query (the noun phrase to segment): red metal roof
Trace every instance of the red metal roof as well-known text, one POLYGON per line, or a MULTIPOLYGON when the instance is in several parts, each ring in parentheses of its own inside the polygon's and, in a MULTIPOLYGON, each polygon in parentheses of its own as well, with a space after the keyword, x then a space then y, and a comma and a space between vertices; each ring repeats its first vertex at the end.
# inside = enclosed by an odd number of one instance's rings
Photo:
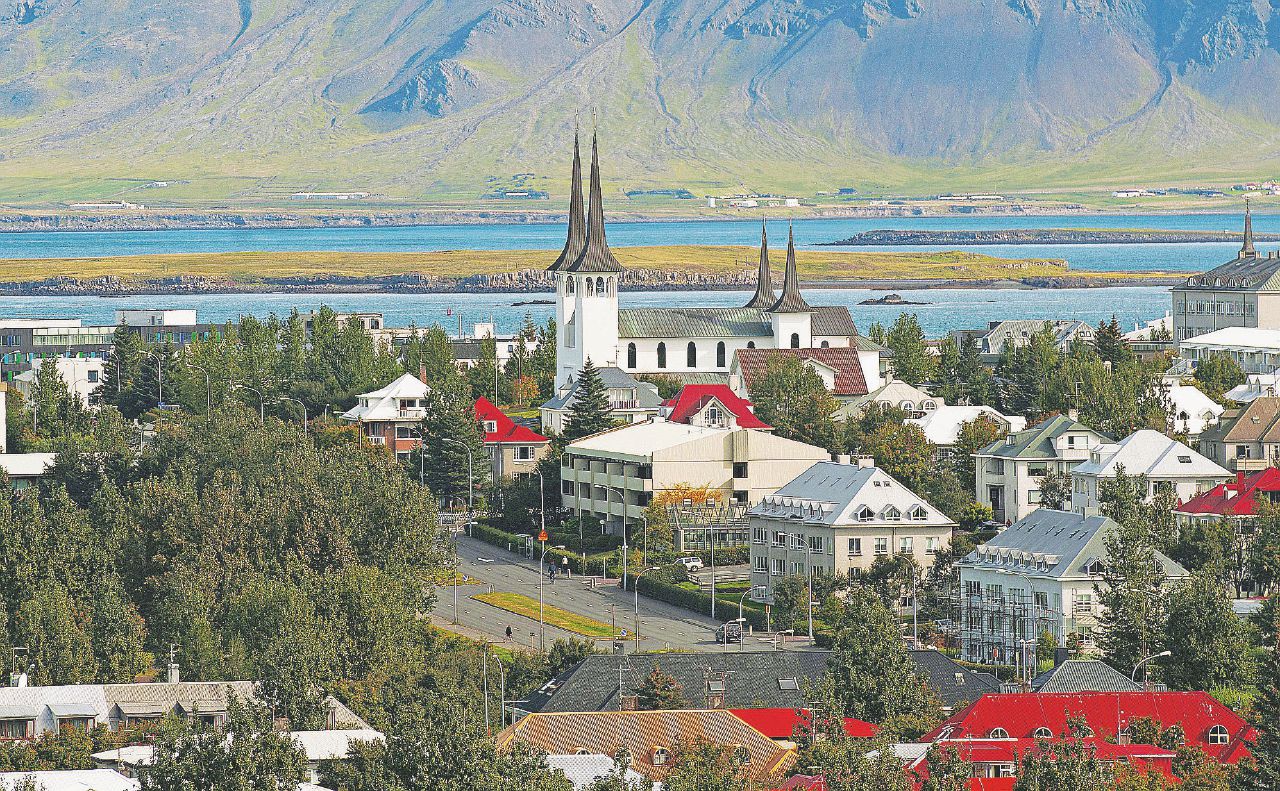
POLYGON ((1257 731, 1246 721, 1206 692, 1085 692, 1081 693, 1036 693, 988 694, 961 710, 925 737, 923 741, 950 740, 969 738, 987 739, 997 727, 1014 739, 1031 738, 1038 728, 1047 728, 1052 735, 1067 732, 1067 718, 1082 715, 1098 739, 1113 738, 1133 720, 1148 717, 1167 728, 1179 724, 1185 735, 1187 744, 1198 746, 1220 763, 1234 763, 1250 754, 1247 745, 1257 739, 1257 731), (1210 744, 1210 730, 1216 726, 1226 728, 1226 743, 1210 744))
POLYGON ((767 370, 768 360, 775 356, 786 355, 796 356, 803 360, 812 360, 835 370, 833 394, 837 396, 854 396, 868 394, 868 389, 857 349, 852 347, 830 347, 825 348, 791 349, 738 349, 735 354, 745 385, 749 391, 753 382, 767 370))
POLYGON ((1259 493, 1263 495, 1261 499, 1266 500, 1268 494, 1280 494, 1280 468, 1270 467, 1248 475, 1238 474, 1236 480, 1221 484, 1189 500, 1177 508, 1180 513, 1201 514, 1213 514, 1223 516, 1249 516, 1254 514, 1259 493))
POLYGON ((483 424, 487 422, 495 422, 495 430, 491 432, 486 431, 484 440, 486 444, 515 443, 524 444, 533 444, 548 443, 549 439, 514 421, 484 397, 479 397, 475 403, 475 415, 477 420, 483 424))
POLYGON ((726 384, 690 384, 684 386, 673 398, 664 403, 671 411, 667 419, 672 422, 681 423, 688 423, 690 418, 699 412, 713 399, 717 401, 736 418, 739 427, 754 429, 768 429, 773 428, 762 421, 753 413, 750 403, 733 392, 726 384))
MULTIPOLYGON (((763 734, 772 739, 791 739, 799 728, 809 728, 811 721, 811 714, 807 709, 785 708, 756 708, 752 709, 731 709, 732 713, 763 734)), ((847 736, 858 738, 871 738, 879 731, 876 725, 853 718, 844 718, 844 730, 847 736)))

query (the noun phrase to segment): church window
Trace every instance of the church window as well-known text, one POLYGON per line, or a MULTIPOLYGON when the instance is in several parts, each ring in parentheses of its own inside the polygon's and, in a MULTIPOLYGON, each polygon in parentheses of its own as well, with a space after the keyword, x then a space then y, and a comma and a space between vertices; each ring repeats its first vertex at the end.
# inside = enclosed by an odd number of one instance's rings
POLYGON ((820 345, 820 348, 829 348, 830 344, 828 343, 830 342, 823 340, 820 345))
POLYGON ((637 367, 637 348, 635 343, 629 343, 627 349, 627 368, 633 368, 637 367))
POLYGON ((790 348, 800 348, 800 337, 798 333, 792 333, 790 340, 790 348))
POLYGON ((566 293, 571 295, 575 293, 575 279, 571 277, 566 279, 565 284, 566 289, 566 293))
POLYGON ((667 362, 667 353, 665 342, 660 342, 657 347, 657 367, 662 369, 666 368, 667 362))
POLYGON ((596 290, 598 295, 603 296, 605 295, 605 281, 603 277, 596 278, 596 290))
POLYGON ((726 346, 724 342, 720 342, 717 344, 716 357, 716 366, 722 368, 726 366, 726 346))
POLYGON ((697 368, 697 351, 696 344, 691 341, 687 347, 687 367, 692 368, 697 368))
POLYGON ((595 291, 594 286, 594 281, 590 278, 586 278, 585 282, 586 284, 586 288, 587 296, 594 296, 595 291))

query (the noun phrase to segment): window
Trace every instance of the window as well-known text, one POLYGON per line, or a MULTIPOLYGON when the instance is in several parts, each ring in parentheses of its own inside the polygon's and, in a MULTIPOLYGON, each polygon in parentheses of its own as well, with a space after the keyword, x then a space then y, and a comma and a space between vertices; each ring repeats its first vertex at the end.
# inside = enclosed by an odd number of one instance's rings
POLYGON ((1034 602, 1036 607, 1040 609, 1048 609, 1048 594, 1045 592, 1034 592, 1034 602))
POLYGON ((883 516, 886 521, 901 521, 901 513, 895 506, 889 505, 883 510, 883 516))
POLYGON ((590 278, 586 278, 585 282, 586 286, 586 292, 588 296, 594 296, 595 292, 594 285, 594 281, 590 278))
POLYGON ((1229 735, 1227 729, 1223 726, 1219 725, 1215 725, 1209 730, 1208 737, 1208 743, 1211 745, 1224 745, 1228 743, 1229 739, 1229 735))
POLYGON ((926 555, 936 555, 939 550, 940 542, 937 537, 926 537, 926 555))
POLYGON ((781 531, 773 531, 772 545, 775 547, 784 547, 786 542, 786 533, 781 531))
POLYGON ((626 359, 628 368, 633 368, 637 367, 637 347, 635 343, 629 343, 627 349, 627 355, 626 359))
POLYGON ((820 348, 829 348, 830 346, 829 342, 825 340, 820 343, 820 348))
POLYGON ((767 564, 768 558, 762 555, 758 555, 753 558, 754 562, 754 572, 767 573, 768 569, 767 564))
POLYGON ((862 556, 862 545, 861 538, 848 538, 848 555, 851 557, 862 556))
POLYGON ((765 544, 767 541, 767 530, 763 528, 752 528, 752 543, 759 544, 765 544))
POLYGON ((0 739, 24 739, 29 738, 34 735, 34 720, 28 719, 6 719, 0 721, 0 739))
POLYGON ((726 346, 724 342, 718 342, 716 350, 716 366, 722 368, 726 366, 726 346))
POLYGON ((96 370, 90 370, 87 374, 87 381, 91 384, 98 383, 100 379, 100 372, 96 370))
POLYGON ((411 437, 411 428, 403 426, 396 426, 396 439, 406 439, 411 437))
POLYGON ((1035 477, 1044 477, 1048 471, 1046 463, 1042 462, 1028 463, 1028 475, 1035 477))
POLYGON ((808 549, 811 554, 823 554, 824 550, 824 542, 822 536, 808 536, 808 549))
POLYGON ((706 413, 707 424, 711 425, 719 425, 722 421, 722 414, 719 408, 715 406, 710 406, 706 413))
POLYGON ((744 505, 748 503, 748 494, 746 490, 734 490, 732 495, 733 499, 736 503, 744 505))
POLYGON ((692 368, 697 368, 697 348, 695 343, 691 341, 688 343, 687 350, 687 367, 692 368))
POLYGON ((516 461, 529 461, 533 460, 535 455, 534 448, 531 446, 516 446, 514 456, 516 461))
POLYGON ((596 288, 597 294, 602 296, 606 294, 605 287, 605 282, 603 277, 598 277, 596 280, 596 288))
POLYGON ((918 505, 911 507, 908 515, 910 520, 919 521, 926 520, 928 515, 926 509, 918 505))
POLYGON ((792 333, 790 339, 790 348, 800 348, 800 337, 798 333, 792 333))
POLYGON ((784 691, 797 691, 801 688, 798 683, 798 679, 793 677, 787 678, 778 678, 778 689, 784 691))
POLYGON ((667 764, 670 758, 670 751, 664 747, 655 747, 652 754, 652 762, 654 766, 663 766, 667 764))
POLYGON ((659 342, 657 349, 657 367, 664 370, 667 366, 667 355, 666 344, 663 342, 659 342))
POLYGON ((732 468, 733 478, 744 478, 748 477, 748 462, 734 462, 732 468))
POLYGON ((899 554, 913 554, 913 537, 907 536, 903 536, 899 538, 899 554))
POLYGON ((785 561, 781 558, 774 558, 772 561, 772 567, 771 574, 774 576, 781 576, 785 574, 785 561))
POLYGON ((875 538, 875 555, 879 556, 883 555, 887 555, 889 551, 888 544, 889 539, 887 537, 875 538))
POLYGON ((1008 732, 1004 729, 1000 727, 998 727, 991 729, 987 738, 998 739, 1005 739, 1009 738, 1008 732))
POLYGON ((572 496, 574 492, 574 483, 569 480, 562 480, 562 495, 567 496, 572 496))
POLYGON ((864 505, 858 508, 856 512, 856 517, 859 522, 867 522, 872 521, 874 514, 872 510, 868 506, 864 505))
POLYGON ((1048 727, 1040 726, 1032 734, 1033 738, 1042 739, 1048 739, 1054 737, 1052 732, 1048 727))
POLYGON ((754 341, 749 341, 747 345, 747 348, 752 349, 756 348, 755 343, 754 341))

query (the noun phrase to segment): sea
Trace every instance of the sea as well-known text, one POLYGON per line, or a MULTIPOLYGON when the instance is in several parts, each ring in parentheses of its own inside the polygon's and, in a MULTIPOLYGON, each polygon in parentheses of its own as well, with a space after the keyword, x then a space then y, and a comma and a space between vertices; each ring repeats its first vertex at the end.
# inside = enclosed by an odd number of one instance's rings
MULTIPOLYGON (((4 259, 250 251, 323 251, 394 252, 457 250, 557 249, 563 244, 564 224, 469 224, 395 227, 0 233, 0 281, 4 259)), ((502 332, 515 329, 526 316, 543 323, 554 307, 546 304, 516 304, 549 300, 550 294, 327 294, 319 295, 285 294, 101 297, 0 297, 0 319, 70 317, 96 324, 112 323, 115 309, 126 307, 195 307, 201 321, 222 322, 248 314, 262 317, 329 305, 336 310, 380 311, 390 326, 439 324, 468 332, 472 323, 493 321, 502 332)), ((1000 319, 1079 318, 1095 324, 1114 315, 1126 328, 1163 316, 1171 307, 1167 288, 1159 287, 1119 287, 1102 289, 987 290, 972 289, 899 290, 905 299, 926 304, 871 307, 860 302, 886 294, 862 289, 805 289, 812 304, 848 306, 860 327, 890 323, 903 311, 915 313, 927 333, 935 335, 1000 319)), ((793 222, 797 245, 805 248, 875 229, 993 230, 1019 228, 1084 228, 1239 231, 1242 223, 1240 212, 1167 215, 1070 215, 804 219, 793 222)), ((965 246, 963 250, 1010 258, 1032 257, 1064 259, 1076 270, 1199 272, 1231 259, 1239 245, 1230 243, 1186 244, 1006 245, 965 246)), ((607 227, 611 245, 758 245, 761 219, 613 222, 607 227)), ((749 295, 735 291, 623 292, 621 307, 743 304, 749 295)), ((1280 234, 1280 215, 1254 215, 1255 231, 1280 234)), ((926 246, 858 247, 865 251, 931 251, 950 247, 926 246)), ((770 220, 770 237, 778 247, 786 232, 786 221, 770 220)))

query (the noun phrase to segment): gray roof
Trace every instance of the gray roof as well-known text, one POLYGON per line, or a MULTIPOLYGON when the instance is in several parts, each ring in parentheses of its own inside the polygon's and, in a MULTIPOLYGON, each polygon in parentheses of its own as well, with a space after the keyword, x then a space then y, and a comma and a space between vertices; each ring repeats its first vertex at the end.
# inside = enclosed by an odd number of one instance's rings
MULTIPOLYGON (((609 366, 598 368, 604 386, 609 389, 634 389, 638 408, 656 410, 660 405, 662 400, 658 394, 656 385, 635 379, 632 375, 616 367, 609 366)), ((575 376, 570 382, 568 389, 558 393, 542 405, 541 409, 556 410, 568 409, 576 400, 580 377, 575 376)))
MULTIPOLYGON (((960 560, 957 564, 963 568, 996 569, 1007 572, 1058 578, 1086 576, 1085 567, 1094 561, 1107 562, 1106 537, 1118 527, 1112 519, 1101 515, 1085 516, 1070 512, 1041 508, 1013 524, 960 560)), ((1186 577, 1187 571, 1162 553, 1155 552, 1167 577, 1186 577)))
POLYGON ((1005 344, 1012 340, 1017 344, 1021 344, 1029 340, 1031 336, 1043 329, 1046 323, 1051 326, 1055 337, 1055 343, 1060 346, 1069 342, 1079 334, 1091 339, 1093 331, 1093 326, 1081 320, 1062 319, 1058 320, 1010 320, 995 322, 982 337, 985 344, 984 353, 995 355, 1000 354, 1005 344))
POLYGON ((1068 660, 1036 677, 1031 683, 1032 690, 1041 693, 1072 693, 1096 691, 1102 692, 1123 691, 1142 691, 1143 686, 1103 662, 1095 660, 1074 660, 1068 660))
POLYGON ((1086 431, 1102 437, 1110 443, 1110 438, 1063 414, 1058 414, 1036 425, 1010 435, 1013 441, 1009 443, 1009 438, 998 440, 979 451, 980 455, 990 455, 1005 458, 1037 458, 1051 459, 1056 457, 1054 446, 1055 441, 1064 434, 1071 431, 1086 431))
MULTIPOLYGON (((603 711, 618 710, 619 665, 625 692, 638 688, 655 664, 677 679, 689 704, 694 707, 707 706, 707 675, 728 672, 725 708, 799 708, 808 706, 805 690, 806 683, 818 682, 825 672, 830 651, 791 651, 680 653, 620 656, 592 655, 538 689, 520 709, 547 712, 603 711)), ((999 683, 991 674, 972 672, 935 650, 909 651, 920 672, 948 708, 966 704, 987 693, 999 691, 999 683)))
MULTIPOLYGON (((619 310, 619 338, 632 338, 773 337, 772 323, 767 311, 754 308, 731 308, 681 307, 677 308, 634 308, 619 310)), ((821 306, 812 309, 811 330, 813 336, 857 336, 857 328, 846 306, 821 306)))
POLYGON ((878 526, 885 520, 884 513, 889 506, 898 510, 898 518, 916 526, 931 527, 955 525, 951 519, 879 468, 836 462, 827 461, 815 463, 772 494, 763 498, 748 511, 749 515, 762 518, 833 527, 855 525, 868 521, 878 526), (861 510, 865 505, 874 515, 867 520, 860 520, 854 508, 861 510), (924 516, 916 518, 909 516, 915 510, 922 510, 924 516))

